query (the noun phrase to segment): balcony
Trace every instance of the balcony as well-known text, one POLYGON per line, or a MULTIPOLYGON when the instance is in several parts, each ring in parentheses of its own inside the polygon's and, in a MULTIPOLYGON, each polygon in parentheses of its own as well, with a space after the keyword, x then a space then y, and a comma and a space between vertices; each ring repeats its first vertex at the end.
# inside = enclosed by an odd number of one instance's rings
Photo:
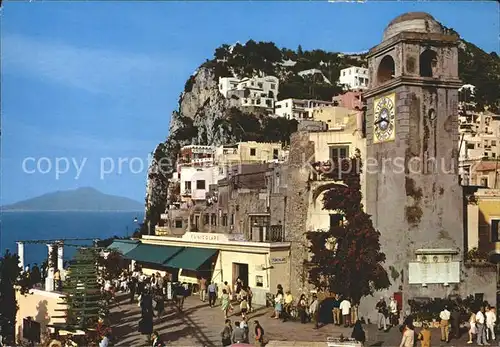
POLYGON ((265 242, 269 243, 278 242, 285 242, 285 238, 284 229, 282 225, 268 225, 266 226, 254 224, 247 238, 249 241, 258 242, 265 242))
POLYGON ((191 189, 186 189, 180 194, 183 196, 191 196, 192 194, 192 193, 191 189))

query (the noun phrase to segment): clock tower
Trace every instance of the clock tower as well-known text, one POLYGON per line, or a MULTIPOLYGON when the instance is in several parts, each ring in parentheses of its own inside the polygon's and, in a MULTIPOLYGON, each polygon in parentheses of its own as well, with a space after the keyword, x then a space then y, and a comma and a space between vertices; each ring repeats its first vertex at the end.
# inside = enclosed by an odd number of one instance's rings
MULTIPOLYGON (((471 294, 468 287, 462 284, 461 274, 464 245, 463 210, 462 190, 458 179, 458 89, 461 85, 458 75, 458 37, 448 31, 429 14, 420 12, 405 13, 391 21, 384 31, 382 42, 368 52, 368 59, 371 87, 364 95, 367 105, 366 124, 367 158, 363 169, 366 175, 366 210, 381 235, 380 239, 382 251, 386 254, 385 267, 392 285, 382 296, 402 295, 403 309, 407 308, 408 299, 421 296, 444 297, 452 293, 464 296, 471 294)), ((360 314, 370 317, 374 312, 374 304, 367 298, 368 303, 360 306, 360 314)))

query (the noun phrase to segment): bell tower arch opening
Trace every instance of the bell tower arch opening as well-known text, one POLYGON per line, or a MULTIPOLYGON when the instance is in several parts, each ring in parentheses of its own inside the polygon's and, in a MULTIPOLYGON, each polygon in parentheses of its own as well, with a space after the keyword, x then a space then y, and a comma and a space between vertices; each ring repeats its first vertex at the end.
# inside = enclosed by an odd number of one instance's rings
POLYGON ((395 64, 394 60, 391 55, 385 55, 381 60, 378 67, 377 72, 377 80, 378 84, 382 84, 394 78, 395 74, 395 64))
POLYGON ((420 76, 423 77, 438 77, 436 76, 437 64, 437 53, 434 51, 430 49, 425 49, 420 55, 420 76))

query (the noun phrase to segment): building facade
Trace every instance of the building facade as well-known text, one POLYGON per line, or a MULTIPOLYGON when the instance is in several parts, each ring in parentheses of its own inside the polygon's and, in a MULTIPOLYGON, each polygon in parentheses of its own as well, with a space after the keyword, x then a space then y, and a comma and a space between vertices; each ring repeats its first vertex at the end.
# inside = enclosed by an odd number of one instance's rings
POLYGON ((237 99, 240 106, 243 107, 251 107, 269 109, 273 109, 279 90, 279 79, 274 76, 265 76, 263 77, 256 77, 239 79, 232 77, 223 77, 219 78, 219 90, 224 97, 237 99))
POLYGON ((280 117, 288 119, 294 119, 299 121, 312 118, 312 111, 317 108, 325 106, 332 106, 333 102, 326 101, 320 100, 315 100, 297 99, 290 98, 275 102, 275 114, 280 117))
POLYGON ((368 69, 363 67, 351 66, 351 67, 343 69, 340 72, 339 80, 339 84, 344 85, 348 89, 352 90, 359 89, 367 89, 369 86, 370 78, 368 69))
POLYGON ((201 276, 213 281, 218 285, 219 291, 225 281, 232 285, 239 278, 251 287, 253 294, 253 302, 257 305, 266 305, 266 294, 274 291, 279 283, 285 288, 289 288, 290 258, 290 244, 286 242, 255 242, 238 240, 230 235, 211 233, 187 232, 181 237, 155 236, 144 236, 141 241, 141 249, 137 249, 125 256, 134 260, 142 266, 146 273, 161 270, 166 271, 174 275, 174 279, 186 283, 196 284, 201 276), (156 252, 158 256, 145 258, 156 252), (149 260, 149 262, 144 262, 140 260, 149 260))

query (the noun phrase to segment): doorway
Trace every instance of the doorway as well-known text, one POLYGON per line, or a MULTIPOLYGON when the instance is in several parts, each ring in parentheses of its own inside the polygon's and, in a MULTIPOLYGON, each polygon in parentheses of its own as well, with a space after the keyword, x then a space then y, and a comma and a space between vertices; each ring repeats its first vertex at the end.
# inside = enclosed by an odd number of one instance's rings
POLYGON ((241 279, 244 285, 249 285, 249 281, 248 264, 237 263, 233 263, 233 285, 239 277, 241 279))

